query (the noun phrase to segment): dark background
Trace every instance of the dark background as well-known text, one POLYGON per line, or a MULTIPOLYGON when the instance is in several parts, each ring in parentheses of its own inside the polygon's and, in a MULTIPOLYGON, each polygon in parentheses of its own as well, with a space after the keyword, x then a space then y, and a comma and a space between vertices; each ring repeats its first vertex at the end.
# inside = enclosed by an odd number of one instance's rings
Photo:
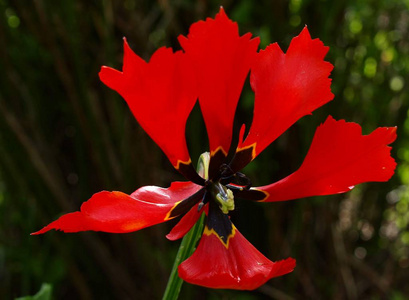
MULTIPOLYGON (((39 237, 29 235, 64 213, 76 210, 94 193, 103 190, 118 190, 130 193, 142 185, 168 186, 171 181, 181 179, 160 150, 140 128, 123 100, 98 80, 100 66, 107 65, 120 69, 122 65, 122 37, 126 36, 134 52, 146 59, 159 47, 165 45, 180 49, 176 39, 179 34, 187 35, 190 24, 215 15, 222 4, 229 17, 238 22, 241 34, 248 32, 261 37, 261 48, 276 40, 284 50, 306 23, 313 38, 318 37, 331 49, 326 59, 334 65, 332 90, 336 99, 294 125, 244 171, 257 185, 270 183, 285 176, 299 167, 311 142, 315 129, 328 115, 360 123, 366 135, 379 126, 398 126, 398 139, 393 145, 392 154, 398 162, 397 172, 389 182, 362 184, 347 194, 268 204, 237 202, 233 220, 241 232, 269 259, 278 260, 291 256, 297 259, 297 267, 292 274, 272 280, 256 291, 244 292, 205 289, 187 284, 183 285, 181 299, 405 299, 409 294, 409 139, 408 99, 409 41, 409 0, 371 0, 211 1, 135 1, 46 1, 0 0, 0 281, 0 298, 7 299, 37 292, 43 282, 52 283, 55 299, 159 299, 163 293, 179 243, 168 241, 165 237, 174 221, 130 234, 81 233, 67 234, 51 232, 39 237)), ((207 138, 200 112, 196 106, 188 122, 187 135, 193 162, 207 149, 207 138)), ((241 123, 251 124, 253 95, 247 83, 237 110, 235 137, 241 123)))

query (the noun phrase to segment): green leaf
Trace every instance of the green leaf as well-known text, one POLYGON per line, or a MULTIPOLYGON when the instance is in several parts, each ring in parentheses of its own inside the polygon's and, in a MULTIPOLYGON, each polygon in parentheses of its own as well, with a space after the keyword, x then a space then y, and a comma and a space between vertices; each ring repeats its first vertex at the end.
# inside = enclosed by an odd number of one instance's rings
POLYGON ((39 292, 32 296, 27 296, 23 297, 15 298, 15 300, 51 300, 52 298, 52 285, 48 283, 43 283, 39 292))

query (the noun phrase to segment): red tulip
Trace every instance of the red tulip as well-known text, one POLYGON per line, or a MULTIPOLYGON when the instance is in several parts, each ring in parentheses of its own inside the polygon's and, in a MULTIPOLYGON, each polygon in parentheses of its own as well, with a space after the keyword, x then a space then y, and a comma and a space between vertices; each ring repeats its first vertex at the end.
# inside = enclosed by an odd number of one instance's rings
POLYGON ((207 219, 202 238, 194 254, 179 266, 179 275, 187 282, 212 288, 255 289, 271 278, 289 273, 295 268, 295 259, 289 258, 276 262, 269 261, 247 241, 230 221, 229 214, 234 208, 235 197, 264 202, 281 201, 313 196, 347 192, 357 184, 370 181, 387 181, 393 175, 396 164, 387 145, 396 139, 396 127, 379 128, 368 135, 362 135, 360 126, 330 117, 317 129, 307 156, 298 170, 278 182, 263 187, 251 187, 250 180, 239 171, 249 163, 271 143, 299 119, 332 100, 330 73, 334 66, 323 60, 329 49, 318 39, 311 39, 307 26, 292 40, 285 54, 275 42, 263 50, 258 51, 259 38, 251 38, 250 32, 240 37, 237 24, 229 19, 222 8, 215 18, 193 24, 187 36, 180 36, 179 41, 183 50, 175 52, 165 47, 158 49, 147 63, 135 54, 124 39, 123 71, 102 67, 100 77, 105 84, 119 93, 128 104, 137 121, 163 151, 175 168, 183 174, 190 182, 173 182, 169 188, 150 186, 140 188, 130 195, 119 192, 99 192, 82 205, 80 211, 64 215, 34 234, 39 234, 55 229, 70 232, 90 230, 117 233, 134 231, 184 215, 167 237, 172 240, 183 237, 205 211, 207 219), (187 118, 198 99, 207 130, 210 147, 210 162, 208 174, 200 176, 193 168, 185 139, 185 129, 187 118), (228 162, 227 157, 232 139, 234 115, 244 82, 250 71, 250 85, 255 93, 254 118, 248 134, 244 139, 244 125, 241 130, 238 147, 232 160, 228 162))

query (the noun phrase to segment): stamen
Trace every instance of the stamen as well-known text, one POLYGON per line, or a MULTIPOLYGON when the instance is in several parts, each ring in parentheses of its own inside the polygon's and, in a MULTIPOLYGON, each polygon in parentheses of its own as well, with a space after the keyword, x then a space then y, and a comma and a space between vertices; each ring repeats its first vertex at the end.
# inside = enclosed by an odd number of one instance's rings
POLYGON ((204 205, 205 205, 203 201, 199 203, 197 211, 200 212, 204 205))
POLYGON ((200 212, 202 208, 203 208, 205 204, 209 202, 209 195, 207 190, 205 190, 205 192, 203 196, 201 201, 198 206, 198 210, 196 211, 200 212))
POLYGON ((245 187, 239 186, 228 184, 226 186, 227 188, 232 190, 235 191, 242 191, 246 188, 245 187))
POLYGON ((244 186, 244 188, 248 190, 252 185, 252 183, 250 179, 244 174, 240 172, 236 172, 235 175, 235 180, 232 182, 239 185, 244 186))
POLYGON ((232 183, 236 185, 244 187, 244 189, 249 190, 252 185, 252 183, 250 179, 245 175, 242 173, 238 172, 228 177, 223 177, 220 179, 220 183, 224 185, 226 185, 230 183, 232 183))
POLYGON ((234 172, 228 164, 222 164, 220 167, 220 177, 222 178, 229 177, 234 175, 234 172))

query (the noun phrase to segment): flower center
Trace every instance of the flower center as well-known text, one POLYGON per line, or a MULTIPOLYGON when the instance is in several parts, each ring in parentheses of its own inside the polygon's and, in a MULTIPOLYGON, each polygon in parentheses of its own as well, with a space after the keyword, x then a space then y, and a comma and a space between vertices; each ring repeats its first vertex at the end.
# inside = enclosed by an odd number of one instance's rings
POLYGON ((218 174, 211 179, 209 179, 209 172, 208 174, 210 160, 210 156, 209 152, 205 152, 200 156, 197 169, 200 176, 202 176, 205 180, 205 186, 206 190, 205 195, 199 205, 198 210, 200 210, 207 202, 212 201, 216 202, 223 213, 227 214, 235 208, 234 197, 234 191, 246 189, 249 189, 251 185, 251 181, 243 174, 239 172, 234 173, 230 167, 226 164, 221 164, 218 174))

